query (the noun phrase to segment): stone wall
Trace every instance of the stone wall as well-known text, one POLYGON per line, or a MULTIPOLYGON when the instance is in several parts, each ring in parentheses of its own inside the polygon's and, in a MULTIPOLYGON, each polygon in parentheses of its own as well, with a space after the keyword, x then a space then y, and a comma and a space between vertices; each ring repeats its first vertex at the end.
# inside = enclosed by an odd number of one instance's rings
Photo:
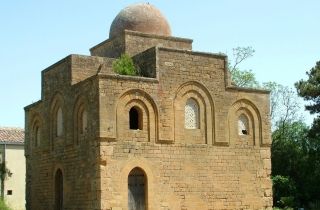
POLYGON ((158 144, 143 142, 134 142, 130 140, 114 143, 101 143, 101 150, 102 158, 106 161, 106 165, 100 165, 101 175, 101 194, 102 198, 101 209, 127 209, 127 185, 128 175, 131 170, 136 167, 140 167, 145 171, 148 182, 148 209, 152 210, 185 209, 228 209, 232 210, 239 209, 269 209, 272 205, 271 181, 268 175, 270 174, 270 152, 268 148, 261 148, 246 146, 218 147, 211 145, 177 144, 158 144))
POLYGON ((190 40, 160 37, 133 32, 126 32, 123 41, 125 48, 106 42, 91 49, 93 55, 116 57, 117 53, 124 49, 133 56, 135 63, 142 67, 146 77, 116 75, 112 69, 113 58, 72 55, 43 71, 42 96, 41 101, 26 107, 27 204, 27 209, 54 209, 57 171, 61 170, 63 178, 63 204, 65 209, 126 210, 128 205, 128 176, 131 170, 137 167, 143 171, 147 179, 146 189, 148 210, 215 209, 270 209, 272 205, 272 187, 270 177, 270 142, 269 95, 267 91, 237 88, 230 85, 230 76, 226 68, 226 55, 192 52, 190 40), (186 101, 191 98, 196 101, 199 109, 199 127, 192 129, 185 128, 184 123, 186 101), (134 107, 140 111, 139 119, 142 123, 140 129, 130 129, 129 111, 134 107), (63 112, 63 135, 56 136, 56 114, 59 107, 63 112), (249 123, 245 135, 239 134, 238 121, 243 114, 249 123), (35 146, 35 126, 41 126, 41 146, 35 146), (80 113, 87 111, 87 126, 84 132, 79 129, 82 121, 80 113))

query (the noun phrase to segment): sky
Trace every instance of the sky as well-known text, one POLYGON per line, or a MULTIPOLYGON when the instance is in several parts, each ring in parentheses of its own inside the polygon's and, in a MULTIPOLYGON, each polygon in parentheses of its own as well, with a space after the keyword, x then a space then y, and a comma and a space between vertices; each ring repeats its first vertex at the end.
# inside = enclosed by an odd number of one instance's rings
MULTIPOLYGON (((109 29, 114 17, 125 7, 133 3, 148 2, 158 8, 167 18, 171 27, 173 36, 193 39, 193 50, 203 52, 226 53, 232 61, 232 49, 238 47, 245 47, 250 46, 255 49, 255 54, 240 65, 240 69, 252 69, 259 82, 273 81, 294 88, 293 84, 299 80, 307 78, 305 72, 311 69, 320 58, 320 0, 314 0, 299 1, 295 0, 240 0, 226 0, 222 1, 208 0, 189 1, 185 0, 157 0, 141 1, 119 0, 92 0, 88 1, 80 0, 55 1, 41 0, 12 0, 1 2, 0 9, 0 126, 11 127, 24 127, 24 107, 40 99, 41 89, 41 71, 70 54, 76 54, 89 55, 89 49, 102 41, 108 39, 109 29)), ((307 116, 307 120, 311 122, 311 118, 307 116)))

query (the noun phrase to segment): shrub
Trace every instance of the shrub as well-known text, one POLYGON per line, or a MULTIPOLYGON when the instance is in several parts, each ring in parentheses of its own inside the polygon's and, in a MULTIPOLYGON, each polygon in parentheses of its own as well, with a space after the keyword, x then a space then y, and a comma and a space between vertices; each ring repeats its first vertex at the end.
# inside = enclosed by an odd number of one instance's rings
POLYGON ((125 54, 122 54, 119 58, 114 61, 112 65, 114 71, 119 74, 124 75, 129 75, 134 76, 139 75, 139 73, 138 69, 134 64, 133 60, 132 59, 129 55, 125 54))
POLYGON ((3 199, 0 199, 0 209, 3 210, 11 210, 11 208, 7 205, 3 199))

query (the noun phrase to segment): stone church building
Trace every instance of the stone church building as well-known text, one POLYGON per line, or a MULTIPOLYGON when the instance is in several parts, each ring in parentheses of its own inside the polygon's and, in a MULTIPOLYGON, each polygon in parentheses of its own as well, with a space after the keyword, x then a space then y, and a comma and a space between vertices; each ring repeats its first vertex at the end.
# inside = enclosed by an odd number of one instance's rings
POLYGON ((192 40, 171 36, 171 29, 165 17, 153 5, 144 4, 135 4, 123 9, 115 18, 110 28, 109 38, 90 49, 91 56, 79 55, 70 55, 42 71, 42 85, 41 100, 26 107, 26 149, 25 153, 27 162, 26 189, 27 210, 173 210, 272 209, 272 195, 270 149, 271 137, 269 113, 269 91, 240 88, 232 85, 225 55, 192 51, 192 40), (131 56, 135 64, 140 70, 140 76, 116 75, 111 64, 123 54, 131 56))

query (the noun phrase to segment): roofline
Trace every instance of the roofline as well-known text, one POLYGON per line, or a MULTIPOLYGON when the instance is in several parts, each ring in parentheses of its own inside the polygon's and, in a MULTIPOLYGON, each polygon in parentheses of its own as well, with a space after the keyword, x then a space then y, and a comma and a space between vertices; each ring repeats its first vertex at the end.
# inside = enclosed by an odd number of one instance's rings
POLYGON ((180 53, 184 53, 194 55, 199 55, 211 57, 216 58, 223 58, 225 60, 227 59, 227 55, 226 55, 222 53, 214 53, 202 52, 189 50, 179 49, 164 47, 155 47, 158 48, 160 50, 174 52, 180 53))
POLYGON ((167 40, 176 41, 191 43, 193 43, 193 40, 191 39, 178 37, 170 36, 166 36, 154 34, 143 33, 141 32, 129 30, 124 30, 122 33, 117 36, 113 37, 114 38, 109 38, 94 46, 89 49, 91 51, 108 42, 110 42, 117 38, 122 37, 120 36, 124 37, 127 34, 132 35, 136 35, 141 37, 154 38, 167 40))
POLYGON ((41 103, 43 101, 41 99, 37 101, 24 107, 25 112, 26 111, 33 107, 34 106, 35 106, 41 103))
POLYGON ((241 87, 233 86, 229 86, 225 89, 232 90, 234 90, 246 92, 252 92, 261 93, 270 94, 271 91, 269 90, 261 89, 249 88, 241 87))
POLYGON ((24 145, 24 142, 14 142, 4 141, 0 141, 0 145, 24 145))

